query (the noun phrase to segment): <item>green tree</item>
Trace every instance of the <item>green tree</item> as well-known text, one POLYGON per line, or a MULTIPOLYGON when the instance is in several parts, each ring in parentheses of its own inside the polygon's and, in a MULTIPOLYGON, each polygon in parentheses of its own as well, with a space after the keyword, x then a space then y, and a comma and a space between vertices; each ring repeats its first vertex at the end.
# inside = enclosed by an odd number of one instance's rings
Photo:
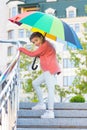
POLYGON ((56 85, 55 87, 56 89, 55 90, 56 96, 57 94, 60 98, 60 102, 63 102, 63 99, 69 94, 71 93, 69 91, 67 87, 67 89, 58 85, 56 85))
MULTIPOLYGON (((80 40, 82 44, 83 48, 82 50, 72 50, 74 51, 69 50, 71 55, 71 60, 75 61, 74 62, 75 67, 77 68, 76 71, 76 75, 75 79, 73 83, 73 87, 72 85, 70 88, 71 93, 73 93, 77 95, 78 94, 82 95, 87 93, 87 32, 85 32, 84 35, 84 40, 80 40)), ((84 23, 85 30, 87 30, 87 23, 84 23)))

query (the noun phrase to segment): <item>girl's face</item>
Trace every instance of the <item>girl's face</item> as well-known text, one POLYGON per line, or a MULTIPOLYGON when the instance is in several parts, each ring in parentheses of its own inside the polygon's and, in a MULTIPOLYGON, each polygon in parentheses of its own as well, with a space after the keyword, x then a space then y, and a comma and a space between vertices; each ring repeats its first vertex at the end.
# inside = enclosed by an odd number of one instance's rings
POLYGON ((31 41, 33 43, 35 43, 33 44, 39 47, 43 42, 42 38, 38 37, 34 37, 31 41))

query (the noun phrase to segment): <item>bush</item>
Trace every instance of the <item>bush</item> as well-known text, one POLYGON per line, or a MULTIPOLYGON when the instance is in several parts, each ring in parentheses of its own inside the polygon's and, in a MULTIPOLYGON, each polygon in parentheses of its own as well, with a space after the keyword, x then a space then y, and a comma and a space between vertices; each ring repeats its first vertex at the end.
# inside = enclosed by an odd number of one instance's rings
POLYGON ((73 97, 70 99, 70 102, 85 102, 85 98, 81 95, 77 95, 73 97))

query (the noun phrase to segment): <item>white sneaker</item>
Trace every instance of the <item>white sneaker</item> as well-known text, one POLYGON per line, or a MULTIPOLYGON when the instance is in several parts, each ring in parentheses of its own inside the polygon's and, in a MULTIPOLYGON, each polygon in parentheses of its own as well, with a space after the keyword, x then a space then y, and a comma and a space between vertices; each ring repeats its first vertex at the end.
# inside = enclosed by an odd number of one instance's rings
POLYGON ((41 110, 39 109, 45 110, 46 108, 46 104, 44 103, 39 103, 33 107, 32 106, 32 110, 41 110))
POLYGON ((41 118, 54 118, 54 112, 51 110, 47 110, 42 116, 41 114, 41 118))

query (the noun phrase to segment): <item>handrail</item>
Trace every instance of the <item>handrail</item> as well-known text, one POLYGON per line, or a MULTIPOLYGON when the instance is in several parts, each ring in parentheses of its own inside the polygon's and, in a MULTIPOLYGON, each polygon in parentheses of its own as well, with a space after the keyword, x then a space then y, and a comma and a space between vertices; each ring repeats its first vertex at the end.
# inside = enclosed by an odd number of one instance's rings
MULTIPOLYGON (((3 83, 12 70, 12 69, 15 65, 18 59, 17 57, 19 57, 19 50, 16 56, 14 60, 14 57, 11 63, 3 73, 0 77, 0 85, 3 83)), ((23 44, 27 43, 24 41, 20 41, 6 40, 0 40, 0 43, 8 43, 17 44, 17 46, 20 46, 20 43, 23 44)))
MULTIPOLYGON (((14 57, 11 63, 1 76, 0 79, 0 87, 6 79, 10 74, 14 68, 17 62, 18 62, 19 56, 19 50, 17 54, 15 57, 15 59, 14 57)), ((0 96, 0 101, 3 95, 4 93, 5 95, 6 90, 8 85, 6 85, 4 89, 1 93, 0 96)), ((11 76, 11 77, 7 84, 11 84, 10 83, 14 75, 14 72, 11 76)))
POLYGON ((18 60, 19 56, 19 50, 17 54, 15 57, 15 59, 14 57, 11 63, 3 73, 0 77, 0 85, 2 85, 2 84, 6 79, 11 72, 18 60))
MULTIPOLYGON (((14 126, 15 120, 16 122, 17 111, 19 107, 19 93, 20 87, 19 72, 19 58, 20 52, 18 51, 16 55, 13 58, 10 64, 7 68, 2 74, 0 77, 0 88, 4 82, 4 81, 8 81, 7 82, 3 90, 1 91, 0 96, 0 109, 1 113, 0 114, 3 116, 0 116, 1 118, 2 126, 2 130, 12 130, 14 126)), ((17 40, 16 42, 19 47, 20 43, 19 40, 18 42, 17 40)), ((8 43, 10 42, 8 41, 3 41, 8 43)), ((14 40, 13 43, 15 42, 14 40)))
POLYGON ((19 41, 13 40, 15 41, 11 40, 0 40, 0 43, 10 43, 19 45, 20 44, 26 44, 26 41, 19 41))

